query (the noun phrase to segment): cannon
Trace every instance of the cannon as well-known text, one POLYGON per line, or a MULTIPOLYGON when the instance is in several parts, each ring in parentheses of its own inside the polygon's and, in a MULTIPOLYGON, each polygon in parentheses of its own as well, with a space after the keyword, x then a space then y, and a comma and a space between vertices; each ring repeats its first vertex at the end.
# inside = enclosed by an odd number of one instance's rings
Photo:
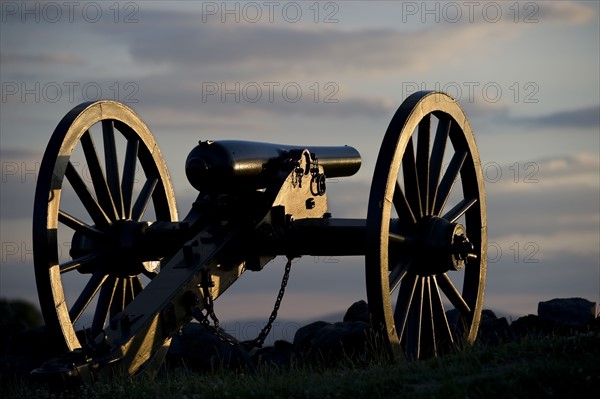
MULTIPOLYGON (((194 318, 206 323, 215 317, 213 303, 246 271, 260 271, 278 255, 288 258, 283 282, 287 280, 292 258, 308 255, 329 256, 364 256, 367 296, 372 325, 386 355, 393 359, 429 357, 475 340, 481 316, 486 275, 486 202, 480 157, 469 122, 458 103, 445 93, 422 91, 409 96, 394 114, 385 134, 376 163, 370 192, 366 219, 336 219, 327 209, 327 179, 348 177, 360 170, 361 156, 350 146, 326 147, 294 146, 238 141, 202 141, 190 152, 185 165, 186 177, 199 194, 185 217, 179 221, 172 183, 159 147, 144 122, 127 105, 103 100, 76 105, 58 124, 43 156, 35 194, 33 225, 34 268, 40 305, 52 342, 63 353, 33 372, 49 378, 92 380, 115 366, 131 376, 161 363, 172 337, 194 318), (78 322, 88 314, 92 320, 80 329, 78 322)), ((285 287, 283 283, 276 304, 278 308, 285 287)))

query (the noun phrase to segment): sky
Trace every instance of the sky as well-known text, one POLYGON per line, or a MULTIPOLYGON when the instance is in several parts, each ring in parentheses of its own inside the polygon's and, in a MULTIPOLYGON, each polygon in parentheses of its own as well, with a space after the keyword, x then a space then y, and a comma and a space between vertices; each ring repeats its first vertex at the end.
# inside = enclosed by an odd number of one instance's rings
MULTIPOLYGON (((191 1, 67 2, 3 1, 0 28, 0 78, 2 86, 0 109, 0 152, 2 168, 0 213, 2 253, 0 268, 0 297, 37 302, 31 239, 33 199, 39 164, 50 136, 64 114, 81 102, 103 98, 122 101, 136 111, 153 132, 170 170, 181 218, 186 214, 197 194, 184 175, 184 159, 198 140, 239 139, 301 145, 352 145, 363 157, 362 169, 354 176, 329 183, 328 197, 333 216, 366 218, 369 188, 380 143, 393 114, 406 97, 421 89, 444 91, 459 100, 473 126, 483 166, 488 206, 489 253, 485 307, 514 318, 536 312, 539 300, 580 296, 600 303, 600 35, 598 2, 360 2, 201 2, 191 1)), ((362 257, 305 257, 295 262, 280 316, 294 321, 342 313, 355 301, 366 298, 362 257)), ((267 318, 279 287, 285 259, 277 259, 259 273, 247 273, 214 305, 225 320, 267 318)))

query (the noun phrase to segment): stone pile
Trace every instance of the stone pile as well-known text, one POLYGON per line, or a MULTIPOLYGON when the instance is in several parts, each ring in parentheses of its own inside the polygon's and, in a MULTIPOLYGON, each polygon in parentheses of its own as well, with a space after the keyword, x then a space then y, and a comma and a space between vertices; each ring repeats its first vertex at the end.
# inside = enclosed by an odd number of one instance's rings
MULTIPOLYGON (((219 339, 198 324, 186 326, 181 335, 174 337, 169 356, 171 364, 184 364, 188 367, 205 369, 220 365, 227 367, 259 367, 263 365, 272 365, 282 370, 293 364, 318 361, 324 364, 334 364, 344 360, 359 362, 367 360, 373 346, 373 339, 367 302, 361 300, 355 303, 349 308, 341 322, 316 321, 298 329, 292 343, 285 341, 276 341, 274 345, 249 353, 234 341, 232 337, 228 340, 219 339)), ((497 317, 492 310, 483 310, 478 338, 478 342, 488 345, 517 341, 526 337, 537 338, 576 334, 600 330, 600 319, 597 314, 595 303, 581 298, 557 299, 538 303, 538 315, 530 315, 518 318, 511 323, 504 317, 497 317)), ((448 319, 452 320, 456 311, 452 310, 448 312, 448 319)))
MULTIPOLYGON (((277 341, 271 346, 250 351, 241 343, 223 332, 215 333, 214 328, 197 323, 189 323, 173 339, 166 358, 166 365, 170 368, 183 367, 191 371, 205 371, 217 368, 253 370, 264 367, 274 367, 281 370, 296 364, 316 362, 320 364, 333 364, 346 360, 358 363, 368 360, 375 348, 367 303, 361 300, 353 304, 347 311, 342 321, 333 323, 322 321, 313 322, 298 329, 292 342, 277 341)), ((526 337, 540 338, 600 331, 600 321, 595 303, 582 298, 552 299, 539 303, 537 315, 524 316, 510 322, 504 317, 498 317, 490 310, 483 310, 478 340, 482 344, 491 345, 517 341, 526 337)), ((30 370, 40 365, 48 357, 57 355, 49 353, 43 328, 20 330, 0 345, 0 376, 18 374, 27 375, 30 370)), ((450 321, 456 316, 453 310, 446 313, 450 321)), ((8 332, 4 326, 0 326, 0 331, 8 332)))
POLYGON ((600 331, 600 319, 597 306, 594 302, 581 298, 565 298, 539 302, 537 315, 529 315, 521 317, 509 323, 505 317, 498 318, 491 310, 483 310, 478 340, 485 344, 495 344, 516 341, 526 337, 531 338, 536 338, 571 335, 593 331, 600 331))

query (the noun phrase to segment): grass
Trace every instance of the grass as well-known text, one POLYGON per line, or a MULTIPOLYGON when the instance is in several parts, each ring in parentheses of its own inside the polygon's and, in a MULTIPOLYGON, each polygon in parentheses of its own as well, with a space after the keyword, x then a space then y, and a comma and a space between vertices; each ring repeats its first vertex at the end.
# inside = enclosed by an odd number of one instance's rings
POLYGON ((203 375, 187 373, 183 370, 167 372, 155 378, 141 376, 136 378, 118 377, 109 382, 105 381, 82 387, 74 391, 52 393, 42 386, 12 382, 1 398, 82 398, 99 399, 136 398, 142 399, 159 398, 189 399, 204 398, 396 398, 428 398, 432 397, 455 398, 477 398, 500 397, 504 398, 569 397, 600 397, 600 333, 569 337, 532 339, 495 346, 476 346, 456 353, 425 361, 390 364, 379 362, 359 366, 350 362, 335 367, 315 366, 299 366, 280 373, 270 368, 247 374, 219 371, 203 375))

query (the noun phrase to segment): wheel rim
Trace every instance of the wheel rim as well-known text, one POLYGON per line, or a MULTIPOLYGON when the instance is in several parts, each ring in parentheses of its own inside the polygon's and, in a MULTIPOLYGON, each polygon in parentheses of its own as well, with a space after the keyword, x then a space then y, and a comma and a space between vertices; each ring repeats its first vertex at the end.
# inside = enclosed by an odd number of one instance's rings
POLYGON ((376 164, 369 202, 367 225, 368 237, 366 261, 367 294, 373 322, 379 330, 386 348, 395 357, 421 358, 444 352, 462 342, 472 343, 476 337, 482 310, 487 256, 486 208, 483 177, 479 155, 469 122, 457 102, 443 93, 431 92, 418 92, 406 99, 394 116, 385 135, 376 164), (430 127, 437 122, 437 127, 434 132, 430 127), (392 299, 397 296, 395 307, 392 299), (444 158, 450 161, 444 166, 444 158), (462 193, 456 188, 462 185, 462 193))
POLYGON ((134 230, 143 228, 153 221, 176 221, 177 217, 174 193, 165 163, 155 141, 147 127, 131 109, 115 101, 99 101, 82 104, 72 109, 59 123, 50 140, 42 161, 37 183, 34 206, 33 231, 34 264, 39 301, 48 331, 61 347, 71 350, 81 347, 80 337, 76 332, 76 324, 84 313, 91 311, 95 303, 92 320, 86 334, 93 339, 102 330, 107 320, 122 310, 143 288, 141 272, 151 278, 157 272, 158 260, 143 258, 126 243, 134 230), (124 140, 126 145, 123 168, 119 168, 117 143, 124 140), (76 279, 81 281, 81 293, 69 285, 76 279), (135 175, 139 166, 143 172, 143 179, 135 175), (101 141, 101 150, 99 155, 97 145, 101 141), (65 260, 67 251, 72 259, 65 260), (101 140, 93 140, 101 134, 101 140))

